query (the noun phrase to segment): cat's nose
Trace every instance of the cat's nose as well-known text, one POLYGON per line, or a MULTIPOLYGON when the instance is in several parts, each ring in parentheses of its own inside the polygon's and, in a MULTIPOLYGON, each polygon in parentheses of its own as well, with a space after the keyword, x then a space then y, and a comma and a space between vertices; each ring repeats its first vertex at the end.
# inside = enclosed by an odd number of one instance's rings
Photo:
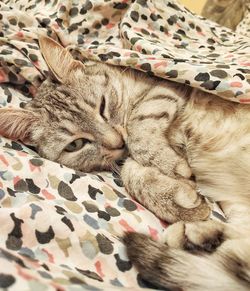
POLYGON ((105 124, 102 128, 102 131, 100 131, 100 139, 104 147, 111 150, 123 149, 125 145, 125 140, 123 136, 119 131, 114 128, 112 128, 109 126, 105 124))
POLYGON ((119 134, 122 138, 124 143, 127 141, 127 135, 128 137, 127 132, 125 127, 124 129, 124 127, 120 125, 116 125, 115 127, 114 125, 114 128, 119 134))
POLYGON ((120 152, 121 154, 126 153, 127 155, 128 151, 127 145, 126 145, 124 140, 120 140, 122 141, 118 144, 111 145, 111 144, 109 145, 105 144, 107 145, 102 144, 104 150, 106 150, 112 152, 120 152))
POLYGON ((126 145, 125 144, 124 140, 121 140, 121 144, 118 148, 117 146, 117 149, 124 149, 126 145))
POLYGON ((124 148, 125 146, 125 142, 122 136, 118 134, 115 135, 113 140, 110 140, 110 148, 116 150, 120 150, 124 148))
MULTIPOLYGON (((102 141, 102 146, 109 150, 123 150, 125 146, 125 144, 124 140, 120 137, 119 136, 113 139, 114 140, 108 139, 102 141)), ((107 136, 106 137, 107 139, 107 136)))

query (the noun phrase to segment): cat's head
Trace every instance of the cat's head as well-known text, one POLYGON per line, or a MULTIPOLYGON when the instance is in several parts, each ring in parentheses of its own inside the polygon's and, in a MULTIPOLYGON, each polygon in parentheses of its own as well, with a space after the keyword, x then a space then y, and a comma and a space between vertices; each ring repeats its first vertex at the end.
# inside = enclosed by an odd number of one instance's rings
POLYGON ((40 37, 40 47, 51 73, 52 77, 48 79, 42 84, 33 100, 26 105, 24 109, 18 109, 4 108, 0 109, 0 134, 13 140, 20 140, 29 145, 33 145, 41 156, 60 163, 75 169, 89 172, 98 169, 110 169, 110 164, 116 160, 122 158, 125 152, 124 147, 124 141, 122 125, 124 116, 122 110, 118 111, 117 107, 122 107, 121 85, 116 75, 116 70, 98 62, 88 62, 84 64, 74 59, 70 53, 55 41, 47 37, 40 37))

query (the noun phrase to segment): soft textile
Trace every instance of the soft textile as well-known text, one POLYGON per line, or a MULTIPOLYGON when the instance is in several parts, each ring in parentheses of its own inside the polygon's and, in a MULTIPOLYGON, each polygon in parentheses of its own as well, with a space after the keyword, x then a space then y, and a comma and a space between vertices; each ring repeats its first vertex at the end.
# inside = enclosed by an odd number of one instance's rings
POLYGON ((191 13, 175 1, 159 0, 138 0, 134 1, 100 0, 91 1, 87 0, 5 0, 0 3, 1 15, 0 19, 2 28, 0 59, 2 63, 0 78, 3 82, 22 84, 28 81, 32 84, 33 88, 28 84, 23 85, 24 89, 34 93, 36 87, 44 77, 42 73, 46 70, 46 65, 41 59, 36 40, 39 33, 46 34, 59 39, 63 45, 74 50, 75 54, 113 64, 133 67, 164 78, 168 78, 178 82, 183 82, 234 101, 249 102, 250 98, 249 56, 250 52, 249 39, 191 13))
MULTIPOLYGON (((60 42, 71 50, 75 57, 83 60, 83 56, 112 64, 128 66, 159 76, 190 84, 234 101, 249 102, 249 39, 235 34, 229 30, 220 27, 192 14, 174 1, 155 0, 119 1, 98 0, 94 1, 62 0, 5 0, 0 2, 0 106, 23 106, 35 93, 38 87, 45 78, 48 70, 39 50, 37 39, 39 34, 47 34, 60 42)), ((19 143, 0 138, 0 287, 12 290, 118 290, 124 287, 134 290, 150 285, 143 282, 127 258, 120 236, 126 231, 137 231, 146 233, 158 240, 166 224, 157 219, 153 214, 131 199, 122 187, 119 179, 111 173, 96 173, 90 174, 80 173, 44 159, 19 143)), ((215 211, 213 217, 220 217, 219 212, 215 211)))

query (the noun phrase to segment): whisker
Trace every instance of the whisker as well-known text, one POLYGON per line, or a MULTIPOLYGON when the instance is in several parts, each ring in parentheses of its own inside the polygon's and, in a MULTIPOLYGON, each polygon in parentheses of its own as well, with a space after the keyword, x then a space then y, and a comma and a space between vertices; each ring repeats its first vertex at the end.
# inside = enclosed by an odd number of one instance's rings
POLYGON ((125 67, 124 70, 121 71, 121 74, 125 73, 129 68, 130 67, 125 67))
POLYGON ((118 176, 119 178, 120 176, 120 168, 116 163, 109 160, 107 160, 104 156, 104 159, 106 163, 106 165, 110 168, 111 172, 112 172, 118 176))
POLYGON ((115 163, 110 164, 112 165, 114 173, 120 178, 121 178, 120 175, 120 167, 115 163))
POLYGON ((106 153, 103 157, 104 162, 108 169, 119 178, 120 178, 120 171, 121 167, 117 163, 112 160, 112 155, 107 154, 106 153))

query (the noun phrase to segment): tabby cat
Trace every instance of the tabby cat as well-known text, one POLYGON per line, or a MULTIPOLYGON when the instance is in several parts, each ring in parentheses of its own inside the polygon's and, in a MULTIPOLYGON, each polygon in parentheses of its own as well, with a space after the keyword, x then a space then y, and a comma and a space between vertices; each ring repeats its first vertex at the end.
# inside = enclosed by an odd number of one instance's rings
POLYGON ((128 254, 144 278, 161 287, 165 286, 187 290, 250 290, 250 182, 247 174, 250 170, 250 106, 233 103, 189 87, 164 80, 148 77, 142 73, 91 61, 81 62, 73 59, 70 53, 49 37, 40 37, 40 48, 51 72, 51 77, 42 84, 35 98, 22 109, 0 109, 0 134, 11 139, 20 140, 35 147, 41 156, 81 171, 112 169, 116 160, 129 156, 122 167, 121 176, 124 184, 129 193, 159 217, 174 224, 168 228, 162 238, 162 245, 141 234, 126 234, 123 240, 128 247, 128 254), (229 223, 207 220, 211 211, 209 206, 197 189, 208 197, 220 202, 229 223))

